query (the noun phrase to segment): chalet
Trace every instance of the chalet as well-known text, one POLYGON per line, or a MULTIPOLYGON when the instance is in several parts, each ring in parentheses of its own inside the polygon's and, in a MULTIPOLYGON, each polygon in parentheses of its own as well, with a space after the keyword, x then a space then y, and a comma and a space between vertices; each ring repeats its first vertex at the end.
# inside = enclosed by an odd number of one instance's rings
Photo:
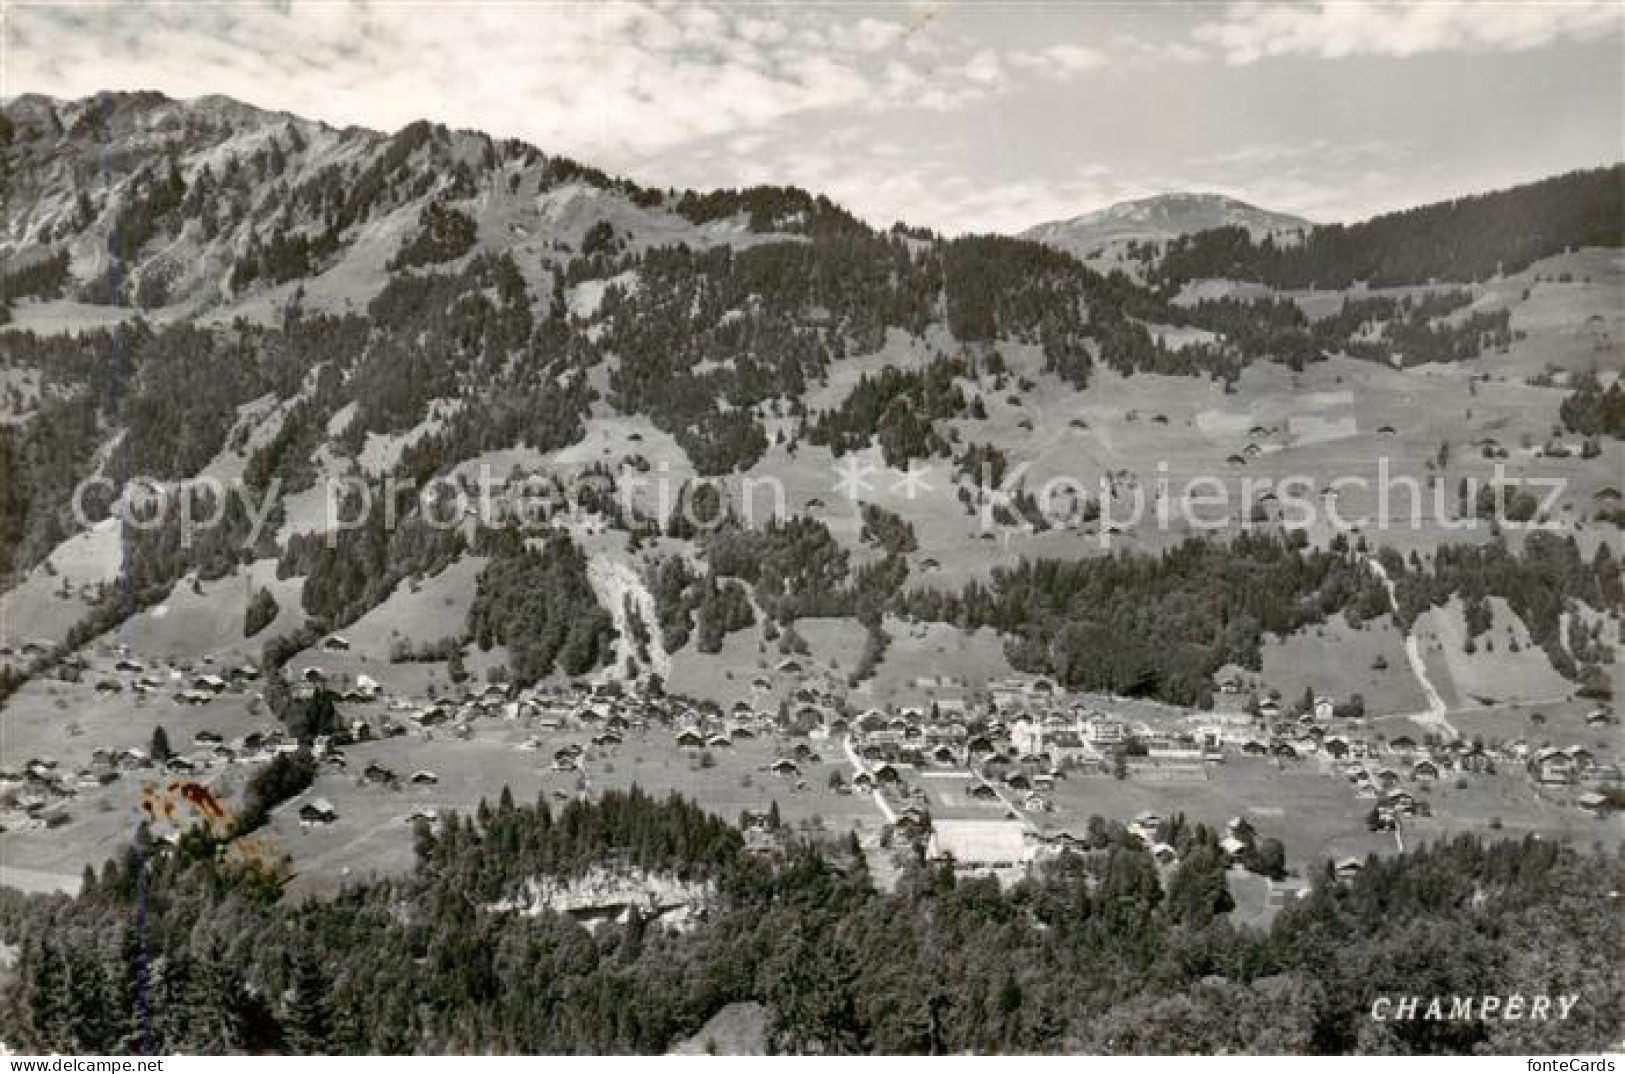
POLYGON ((301 806, 298 813, 301 824, 306 827, 333 823, 337 818, 337 812, 331 802, 324 798, 317 798, 301 806))
POLYGON ((1162 816, 1152 811, 1142 811, 1128 827, 1129 832, 1148 845, 1156 841, 1156 834, 1162 823, 1162 816))
POLYGON ((985 782, 979 782, 971 785, 965 792, 968 798, 979 801, 998 801, 998 794, 993 786, 985 782))
POLYGON ((1396 815, 1405 816, 1414 815, 1417 809, 1415 797, 1407 792, 1397 791, 1386 795, 1379 800, 1381 808, 1388 810, 1396 815))
POLYGON ((976 759, 992 756, 996 753, 994 745, 988 737, 982 735, 978 735, 969 739, 966 745, 967 755, 973 763, 976 759))
POLYGON ((1087 840, 1066 831, 1057 831, 1041 837, 1045 844, 1059 851, 1069 851, 1075 853, 1081 853, 1089 849, 1089 844, 1087 840))
POLYGON ((424 786, 437 784, 440 781, 438 775, 432 771, 426 769, 415 771, 409 778, 409 782, 414 785, 424 786))
POLYGON ((1347 881, 1352 879, 1362 871, 1364 863, 1359 858, 1347 857, 1337 861, 1334 866, 1334 874, 1339 881, 1347 881))
POLYGON ((394 783, 397 778, 395 773, 388 768, 376 762, 370 762, 363 771, 363 778, 369 782, 384 785, 394 783))
POLYGON ((697 748, 702 746, 705 740, 698 730, 691 727, 680 730, 676 736, 676 743, 679 747, 688 748, 697 748))
POLYGON ((330 652, 348 652, 351 648, 351 644, 348 639, 340 635, 334 634, 325 638, 322 644, 323 649, 330 652))
POLYGON ((1585 719, 1587 726, 1595 728, 1609 726, 1617 721, 1612 711, 1606 708, 1598 708, 1588 713, 1585 719))
POLYGON ((1553 747, 1546 747, 1536 753, 1531 765, 1534 778, 1539 782, 1544 784, 1561 785, 1573 783, 1577 776, 1575 761, 1564 752, 1553 747))
POLYGON ((1430 759, 1422 759, 1412 766, 1412 779, 1419 781, 1434 781, 1440 777, 1439 765, 1430 759))
POLYGON ((1581 795, 1576 801, 1580 809, 1596 817, 1601 817, 1610 811, 1609 800, 1607 796, 1599 792, 1592 791, 1581 795))
POLYGON ((439 705, 430 705, 412 714, 410 718, 422 728, 427 728, 442 725, 450 719, 450 713, 443 707, 439 705))
POLYGON ((798 775, 800 771, 799 766, 788 758, 781 757, 773 762, 769 767, 770 771, 782 776, 798 775))

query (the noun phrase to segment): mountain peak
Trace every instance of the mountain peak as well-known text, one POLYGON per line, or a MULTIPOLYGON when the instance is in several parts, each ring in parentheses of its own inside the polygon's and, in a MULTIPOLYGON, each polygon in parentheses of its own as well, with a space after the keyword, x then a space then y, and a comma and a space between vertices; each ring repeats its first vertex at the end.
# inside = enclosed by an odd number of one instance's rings
POLYGON ((1226 195, 1208 192, 1175 192, 1120 202, 1070 219, 1039 224, 1021 233, 1021 237, 1043 242, 1086 260, 1118 260, 1128 244, 1161 243, 1175 236, 1230 226, 1244 226, 1254 237, 1302 231, 1313 226, 1311 222, 1296 216, 1263 209, 1226 195))

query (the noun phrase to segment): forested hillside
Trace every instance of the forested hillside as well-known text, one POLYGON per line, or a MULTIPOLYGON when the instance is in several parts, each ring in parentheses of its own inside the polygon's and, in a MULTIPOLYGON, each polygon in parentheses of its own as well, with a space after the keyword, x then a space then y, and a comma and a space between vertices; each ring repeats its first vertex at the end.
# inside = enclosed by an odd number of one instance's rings
MULTIPOLYGON (((470 534, 430 527, 410 494, 395 493, 398 525, 373 516, 332 536, 286 513, 286 501, 336 479, 354 483, 346 511, 384 499, 387 481, 415 489, 488 458, 542 459, 580 446, 590 422, 614 414, 649 422, 676 449, 593 461, 603 488, 676 461, 702 478, 786 465, 805 444, 841 457, 875 448, 891 468, 943 460, 968 506, 1011 470, 1010 429, 994 412, 1035 399, 1039 374, 1068 391, 1145 373, 1213 379, 1228 394, 1257 362, 1301 370, 1336 355, 1388 366, 1470 362, 1517 342, 1507 307, 1484 307, 1467 287, 1353 296, 1314 318, 1282 296, 1174 298, 1175 285, 1212 275, 1290 286, 1476 280, 1570 246, 1620 243, 1620 168, 1597 170, 1340 227, 1315 228, 1303 245, 1279 247, 1220 229, 1173 242, 1148 285, 1091 270, 1066 253, 1026 240, 871 227, 819 195, 780 186, 700 193, 650 189, 521 143, 417 122, 392 135, 323 125, 214 97, 179 103, 155 94, 110 94, 71 103, 27 96, 7 103, 4 153, 13 207, 0 239, 8 301, 24 320, 49 307, 107 321, 76 332, 8 331, 0 372, 39 380, 16 420, 0 423, 0 579, 19 582, 76 532, 70 496, 80 481, 102 479, 87 503, 91 523, 106 518, 133 476, 174 482, 208 470, 235 474, 271 511, 257 530, 236 496, 204 540, 183 540, 176 504, 122 551, 121 586, 107 586, 71 636, 78 643, 107 630, 190 572, 207 581, 272 556, 281 578, 302 578, 303 633, 266 641, 278 664, 308 636, 356 622, 408 578, 435 573, 471 549, 470 534), (907 344, 923 357, 847 377, 845 364, 907 344), (1038 369, 1011 377, 1005 353, 1024 349, 1041 356, 1038 369)), ((1202 704, 1223 662, 1255 663, 1261 635, 1378 610, 1372 584, 1348 555, 1283 548, 1279 539, 1077 565, 1023 564, 958 594, 918 586, 916 545, 854 568, 820 521, 725 526, 696 550, 703 578, 672 562, 656 589, 674 650, 697 630, 704 652, 754 621, 753 602, 781 627, 808 615, 856 616, 868 631, 861 680, 885 648, 884 613, 1001 630, 1017 667, 1059 675, 1067 683, 1202 704), (1281 606, 1261 607, 1243 580, 1258 572, 1278 588, 1281 606)), ((569 609, 591 605, 579 569, 553 574, 510 549, 492 563, 465 637, 508 646, 518 678, 590 669, 609 657, 608 626, 595 616, 556 619, 498 590, 518 583, 564 594, 569 609)), ((1616 435, 1619 385, 1577 380, 1562 421, 1585 436, 1616 435)), ((604 495, 593 507, 632 540, 699 535, 604 495)), ((1021 491, 994 514, 1006 527, 1043 521, 1021 491)))
POLYGON ((1375 286, 1474 281, 1524 268, 1536 260, 1577 246, 1616 246, 1625 230, 1625 165, 1577 172, 1502 191, 1468 197, 1383 215, 1356 224, 1315 226, 1302 242, 1278 244, 1268 235, 1256 240, 1245 228, 1227 226, 1171 241, 1153 276, 1162 283, 1171 284, 1207 277, 1254 281, 1284 288, 1340 288, 1359 281, 1375 286))
POLYGON ((913 1054, 973 1052, 1258 1053, 1586 1053, 1614 1046, 1625 996, 1618 891, 1624 877, 1621 856, 1543 841, 1485 843, 1471 836, 1368 864, 1351 882, 1316 874, 1313 891, 1263 931, 1231 924, 1216 832, 1171 817, 1164 832, 1184 859, 1164 888, 1151 855, 1119 826, 1092 822, 1088 843, 1007 892, 991 879, 955 879, 951 869, 914 865, 891 894, 879 894, 852 848, 794 844, 781 856, 746 855, 739 832, 676 797, 661 802, 635 791, 560 808, 501 800, 417 833, 417 869, 399 880, 361 883, 332 901, 278 902, 276 876, 224 864, 200 831, 173 849, 141 842, 87 881, 78 898, 0 895, 0 936, 21 952, 3 1003, 8 1042, 35 1051, 368 1053, 452 1052, 603 1053, 663 1051, 730 1002, 758 1000, 770 1011, 768 1046, 783 1052, 913 1054), (572 876, 596 863, 710 884, 717 894, 693 929, 678 932, 638 913, 592 932, 565 915, 507 908, 529 879, 572 876), (1376 996, 1497 996, 1513 990, 1580 997, 1566 1021, 1374 1021, 1368 1014, 1376 996))

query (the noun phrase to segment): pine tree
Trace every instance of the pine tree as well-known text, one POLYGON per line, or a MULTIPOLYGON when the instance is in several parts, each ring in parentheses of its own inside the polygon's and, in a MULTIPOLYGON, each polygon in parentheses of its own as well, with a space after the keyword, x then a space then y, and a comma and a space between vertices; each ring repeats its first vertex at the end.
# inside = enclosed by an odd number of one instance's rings
POLYGON ((67 1038, 73 1050, 93 1054, 112 1054, 114 1036, 109 995, 103 969, 92 955, 79 948, 70 948, 67 955, 69 987, 67 1010, 67 1038))
POLYGON ((66 965, 61 951, 52 938, 46 938, 25 949, 20 969, 22 1004, 25 1023, 21 1042, 38 1052, 56 1051, 71 1047, 70 1026, 70 1002, 72 998, 66 965))
POLYGON ((152 733, 149 751, 152 760, 156 763, 162 763, 168 761, 173 755, 167 730, 160 725, 155 727, 152 733))
POLYGON ((294 958, 292 996, 284 1022, 288 1051, 306 1055, 321 1054, 326 1051, 333 1024, 333 1017, 328 978, 314 954, 302 952, 294 958))
POLYGON ((231 963, 226 949, 218 938, 213 938, 202 956, 193 962, 184 982, 183 1005, 188 1013, 184 1038, 179 1041, 166 1041, 170 1047, 180 1046, 199 1054, 226 1054, 238 1052, 244 1047, 244 1030, 242 1022, 242 1004, 244 989, 240 974, 231 963))

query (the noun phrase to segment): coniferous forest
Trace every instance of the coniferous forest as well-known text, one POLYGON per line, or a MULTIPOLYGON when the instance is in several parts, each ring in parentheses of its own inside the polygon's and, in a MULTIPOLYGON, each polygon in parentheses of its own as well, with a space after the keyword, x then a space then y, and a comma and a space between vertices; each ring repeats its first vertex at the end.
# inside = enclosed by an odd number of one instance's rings
POLYGON ((777 855, 747 854, 739 831, 678 797, 656 800, 634 789, 559 807, 500 799, 416 832, 416 869, 396 879, 356 883, 334 898, 297 900, 281 895, 282 878, 263 865, 236 864, 200 829, 172 848, 139 835, 129 850, 86 878, 79 897, 0 895, 0 933, 21 952, 0 1007, 17 1042, 28 1050, 81 1052, 612 1053, 664 1051, 730 1002, 765 1004, 770 1049, 806 1053, 1103 1052, 1126 1053, 1588 1053, 1618 1040, 1625 979, 1619 894, 1625 874, 1622 855, 1538 840, 1487 842, 1471 835, 1367 864, 1347 882, 1325 871, 1264 930, 1231 923, 1216 832, 1176 817, 1164 826, 1183 861, 1164 884, 1149 853, 1119 826, 1093 821, 1085 844, 1010 889, 922 863, 906 869, 893 894, 878 893, 854 844, 789 841, 777 855), (571 877, 602 864, 681 880, 709 892, 699 922, 680 930, 637 912, 596 929, 522 899, 528 880, 571 877), (1368 1016, 1373 996, 1504 994, 1512 987, 1580 997, 1566 1020, 1377 1021, 1368 1016))

